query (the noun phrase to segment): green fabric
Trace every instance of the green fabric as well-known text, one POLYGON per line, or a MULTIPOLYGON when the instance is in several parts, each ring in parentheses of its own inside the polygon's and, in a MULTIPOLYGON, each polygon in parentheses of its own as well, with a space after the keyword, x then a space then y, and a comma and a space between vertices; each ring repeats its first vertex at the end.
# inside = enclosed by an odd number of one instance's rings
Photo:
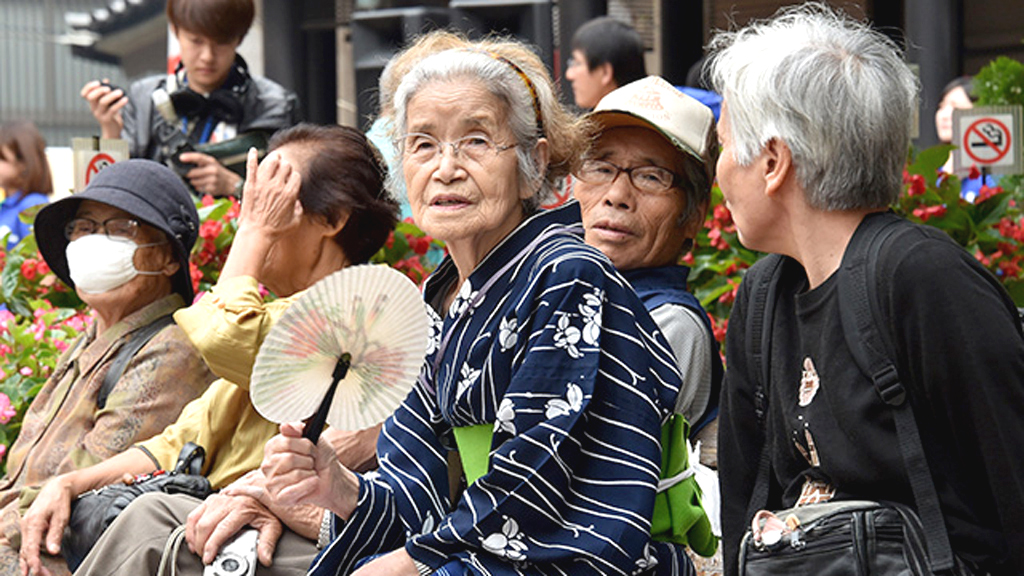
POLYGON ((453 428, 467 483, 471 484, 484 475, 488 471, 490 450, 493 433, 493 424, 488 423, 471 426, 453 428))
MULTIPOLYGON (((701 494, 695 476, 691 476, 656 496, 651 531, 654 539, 688 546, 701 556, 711 556, 717 548, 717 538, 711 533, 711 525, 701 504, 701 494)), ((689 467, 687 438, 690 427, 682 415, 676 414, 661 428, 662 456, 661 479, 670 478, 683 472, 689 467)))
MULTIPOLYGON (((651 529, 652 539, 689 546, 694 552, 703 556, 711 556, 717 548, 718 540, 711 532, 711 525, 701 504, 701 494, 695 476, 691 476, 656 495, 651 529)), ((487 472, 493 433, 493 423, 453 428, 467 483, 471 484, 487 472)), ((662 454, 661 479, 679 475, 689 467, 687 438, 689 426, 684 416, 676 414, 663 426, 661 432, 662 454)))

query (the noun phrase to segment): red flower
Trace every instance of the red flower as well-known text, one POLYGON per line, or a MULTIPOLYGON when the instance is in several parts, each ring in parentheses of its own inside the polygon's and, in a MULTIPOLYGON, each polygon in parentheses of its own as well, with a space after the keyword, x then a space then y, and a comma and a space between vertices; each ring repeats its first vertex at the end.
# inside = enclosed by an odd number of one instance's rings
POLYGON ((975 164, 972 164, 969 173, 968 177, 971 179, 975 179, 980 178, 981 174, 978 168, 975 164))
POLYGON ((40 275, 44 276, 50 273, 51 269, 45 261, 40 259, 36 266, 36 272, 40 275))
POLYGON ((695 259, 692 251, 689 251, 681 260, 685 265, 689 266, 693 266, 695 262, 695 259))
POLYGON ((193 263, 190 262, 189 266, 190 270, 190 275, 194 292, 198 292, 200 282, 204 275, 202 271, 193 263))
POLYGON ((421 256, 426 254, 430 247, 430 240, 423 238, 412 237, 408 239, 410 247, 415 253, 421 256))
POLYGON ((1003 272, 1006 277, 1015 278, 1021 274, 1022 270, 1020 263, 1021 257, 1018 256, 1009 261, 1004 260, 999 263, 999 267, 1003 272))
POLYGON ((911 197, 925 194, 926 190, 925 182, 923 176, 915 174, 910 177, 907 195, 911 197))
POLYGON ((392 249, 394 245, 395 238, 395 234, 393 230, 391 231, 390 231, 387 239, 385 243, 386 248, 388 249, 392 249))
POLYGON ((20 268, 22 276, 27 280, 31 281, 35 279, 37 272, 37 267, 38 261, 34 258, 27 258, 22 263, 20 268))
POLYGON ((237 198, 232 197, 228 200, 230 201, 230 206, 224 216, 224 221, 229 221, 235 219, 238 215, 240 211, 240 203, 237 198))
POLYGON ((201 198, 201 206, 206 207, 213 205, 215 201, 212 195, 208 194, 204 194, 201 198))
POLYGON ((990 187, 982 183, 976 198, 975 203, 980 203, 1003 192, 1003 190, 1000 186, 990 187))
POLYGON ((725 305, 731 305, 735 300, 737 293, 738 293, 739 283, 731 279, 728 279, 727 282, 733 289, 724 293, 719 297, 718 302, 725 305))
POLYGON ((733 223, 730 210, 723 204, 720 204, 715 206, 713 213, 713 218, 724 226, 729 225, 733 223))
POLYGON ((724 342, 728 326, 728 318, 718 321, 714 315, 709 315, 715 339, 720 343, 724 342))
POLYGON ((947 209, 945 205, 938 205, 934 206, 918 207, 913 210, 913 215, 919 218, 923 223, 933 217, 940 217, 946 214, 947 209))
POLYGON ((708 233, 709 242, 712 247, 719 250, 725 250, 729 248, 729 244, 722 237, 722 230, 718 228, 712 228, 708 233))
POLYGON ((202 223, 200 227, 199 236, 204 239, 213 240, 217 238, 223 229, 223 223, 215 220, 209 220, 202 223))

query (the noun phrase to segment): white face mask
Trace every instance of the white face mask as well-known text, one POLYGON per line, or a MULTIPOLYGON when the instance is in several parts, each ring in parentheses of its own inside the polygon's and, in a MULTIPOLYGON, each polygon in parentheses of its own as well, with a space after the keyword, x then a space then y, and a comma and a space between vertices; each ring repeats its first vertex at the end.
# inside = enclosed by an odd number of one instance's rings
POLYGON ((70 242, 65 250, 70 276, 77 288, 87 293, 103 293, 121 286, 128 282, 138 275, 161 275, 162 272, 138 271, 134 265, 134 254, 138 248, 163 244, 163 242, 143 244, 137 244, 128 238, 112 238, 102 234, 90 234, 70 242))

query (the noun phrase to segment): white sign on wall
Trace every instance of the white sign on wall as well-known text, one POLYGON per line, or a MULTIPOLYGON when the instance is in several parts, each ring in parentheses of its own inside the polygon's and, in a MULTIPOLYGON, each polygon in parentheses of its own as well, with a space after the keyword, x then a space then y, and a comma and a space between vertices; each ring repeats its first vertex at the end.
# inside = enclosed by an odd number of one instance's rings
POLYGON ((127 141, 120 139, 72 138, 74 182, 74 192, 78 192, 84 189, 98 172, 113 163, 128 159, 129 154, 127 141))
POLYGON ((1021 105, 1013 106, 990 106, 953 110, 953 142, 957 147, 953 154, 954 170, 958 173, 968 172, 972 166, 995 173, 1024 173, 1024 164, 1020 140, 1022 136, 1021 121, 1021 105))

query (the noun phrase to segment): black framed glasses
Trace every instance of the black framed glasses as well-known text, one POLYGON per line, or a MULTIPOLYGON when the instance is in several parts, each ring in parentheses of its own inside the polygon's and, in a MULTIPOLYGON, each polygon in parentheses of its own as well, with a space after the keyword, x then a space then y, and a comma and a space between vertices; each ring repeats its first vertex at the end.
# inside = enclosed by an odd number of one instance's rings
POLYGON ((80 217, 71 220, 65 225, 64 232, 66 239, 72 241, 87 235, 95 234, 102 230, 105 235, 111 238, 135 239, 141 224, 136 220, 128 218, 113 218, 100 222, 88 218, 80 217))
POLYGON ((449 142, 441 141, 431 135, 424 133, 413 132, 405 135, 402 141, 404 147, 403 152, 407 157, 424 164, 431 162, 443 154, 444 148, 450 147, 454 158, 463 158, 478 163, 483 163, 504 151, 516 147, 512 145, 503 145, 497 144, 487 137, 481 134, 468 135, 449 142))
POLYGON ((609 185, 614 182, 620 173, 625 173, 634 187, 643 192, 653 194, 664 194, 676 186, 679 180, 679 176, 667 169, 657 166, 649 165, 624 168, 604 160, 586 160, 575 176, 582 181, 594 185, 609 185))

